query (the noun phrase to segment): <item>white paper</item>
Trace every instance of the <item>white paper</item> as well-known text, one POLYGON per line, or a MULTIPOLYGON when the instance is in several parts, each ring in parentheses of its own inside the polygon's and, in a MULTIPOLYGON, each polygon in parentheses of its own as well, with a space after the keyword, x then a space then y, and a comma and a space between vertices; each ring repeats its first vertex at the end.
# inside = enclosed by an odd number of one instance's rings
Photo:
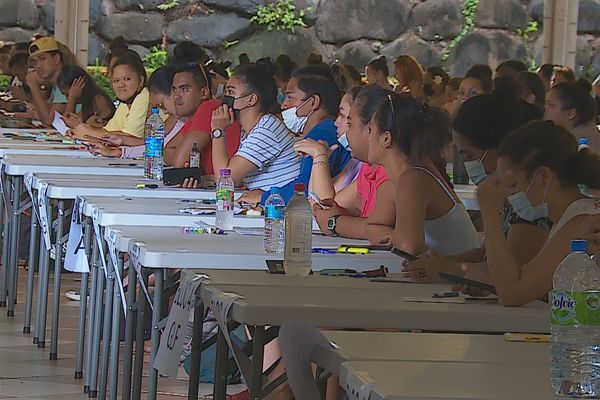
POLYGON ((190 314, 195 304, 196 292, 202 280, 197 277, 193 274, 182 272, 182 277, 180 281, 180 285, 176 293, 161 340, 158 352, 153 363, 153 367, 159 371, 162 375, 172 377, 177 375, 184 343, 187 324, 190 318, 190 314))
POLYGON ((79 205, 80 199, 78 199, 73 208, 65 258, 64 266, 66 270, 79 273, 90 273, 88 257, 85 251, 85 246, 83 230, 81 221, 79 217, 79 205))
POLYGON ((109 234, 108 243, 108 247, 109 255, 111 259, 115 273, 116 277, 115 279, 117 283, 119 289, 123 310, 125 317, 127 314, 127 306, 121 274, 119 269, 118 258, 118 250, 116 244, 116 238, 117 234, 122 232, 113 230, 109 234))
POLYGON ((52 124, 52 126, 61 134, 65 136, 69 128, 67 126, 59 113, 55 111, 54 118, 52 124))
POLYGON ((40 230, 47 250, 50 251, 51 247, 50 230, 50 222, 49 217, 47 211, 47 200, 46 193, 47 195, 48 184, 44 182, 40 182, 38 189, 38 193, 39 221, 40 230))

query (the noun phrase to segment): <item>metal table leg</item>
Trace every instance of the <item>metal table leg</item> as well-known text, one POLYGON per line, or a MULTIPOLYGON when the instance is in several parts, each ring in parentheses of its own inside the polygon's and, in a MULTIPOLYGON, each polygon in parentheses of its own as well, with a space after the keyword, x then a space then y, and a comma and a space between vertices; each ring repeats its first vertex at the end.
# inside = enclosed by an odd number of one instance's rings
POLYGON ((14 317, 15 305, 17 289, 18 259, 18 250, 20 223, 20 216, 21 212, 20 207, 20 201, 23 178, 22 176, 12 176, 12 182, 13 186, 12 191, 12 211, 10 231, 10 245, 8 271, 8 283, 7 316, 14 317))
POLYGON ((125 345, 124 352, 123 375, 122 400, 130 400, 131 394, 133 354, 133 344, 135 331, 135 326, 134 322, 138 314, 139 314, 135 306, 136 302, 136 272, 131 262, 128 262, 128 276, 127 297, 128 311, 125 322, 125 345))
MULTIPOLYGON (((10 223, 11 217, 8 213, 8 207, 4 207, 2 216, 4 220, 3 229, 2 259, 2 267, 0 279, 0 307, 6 307, 6 299, 8 295, 7 289, 8 285, 9 255, 10 233, 11 228, 10 223)), ((3 194, 4 202, 11 202, 11 198, 6 198, 3 194)), ((11 190, 9 184, 8 190, 11 190)))
MULTIPOLYGON (((75 379, 81 379, 83 376, 84 350, 85 338, 86 315, 88 304, 87 305, 88 287, 88 279, 89 273, 82 273, 81 276, 80 299, 78 325, 77 342, 76 360, 75 379)), ((91 245, 91 232, 88 218, 84 219, 82 228, 84 233, 85 254, 89 256, 91 245)))
MULTIPOLYGON (((136 285, 138 292, 136 296, 137 300, 136 330, 135 345, 135 360, 133 368, 133 377, 132 398, 137 399, 141 398, 143 365, 144 355, 144 333, 149 306, 143 293, 140 285, 136 285)), ((144 272, 144 282, 147 287, 148 277, 144 272)), ((129 290, 133 289, 131 286, 129 290)))
MULTIPOLYGON (((33 212, 31 216, 31 224, 30 243, 28 261, 28 268, 27 289, 25 301, 25 312, 23 333, 29 334, 31 330, 31 322, 35 272, 37 264, 39 252, 38 246, 39 232, 39 227, 37 219, 37 213, 33 212)), ((35 208, 35 205, 31 206, 35 208)))
POLYGON ((213 400, 226 400, 227 383, 226 379, 227 377, 227 368, 229 348, 223 331, 219 328, 217 335, 217 347, 215 367, 215 382, 213 392, 213 400))
POLYGON ((162 318, 163 286, 164 288, 165 270, 163 269, 154 269, 155 283, 153 303, 152 322, 151 347, 151 363, 149 368, 148 387, 148 400, 156 400, 158 379, 158 371, 152 365, 157 354, 160 343, 160 334, 159 324, 162 318))
POLYGON ((259 399, 262 391, 263 384, 262 375, 263 370, 264 348, 266 337, 265 327, 261 326, 256 326, 252 338, 253 342, 252 363, 250 381, 248 383, 249 387, 250 399, 259 399))
POLYGON ((201 299, 198 299, 194 311, 194 320, 193 327, 192 344, 190 377, 188 391, 188 400, 197 400, 198 396, 200 380, 199 379, 201 361, 202 345, 202 336, 204 312, 204 308, 201 299))
MULTIPOLYGON (((110 361, 109 370, 109 386, 108 390, 110 395, 110 400, 116 400, 117 398, 119 357, 119 340, 121 315, 122 311, 121 306, 121 293, 118 284, 114 286, 114 297, 112 315, 113 319, 112 324, 110 361)), ((119 269, 119 275, 114 277, 118 280, 118 276, 122 276, 123 262, 121 258, 119 258, 119 265, 115 267, 119 269)))
MULTIPOLYGON (((37 333, 37 342, 38 348, 44 348, 45 346, 46 325, 48 293, 49 277, 49 271, 50 249, 46 249, 44 243, 40 248, 41 250, 39 272, 39 294, 37 308, 38 317, 36 329, 37 333)), ((50 217, 52 214, 51 204, 47 204, 47 212, 50 217)), ((52 239, 52 230, 49 229, 50 235, 52 239)), ((52 223, 49 221, 50 227, 52 223)))
MULTIPOLYGON (((90 343, 91 347, 90 358, 91 363, 89 371, 90 376, 89 385, 89 398, 96 398, 98 395, 98 374, 100 346, 100 335, 101 327, 103 298, 105 282, 105 278, 103 268, 98 258, 96 262, 98 266, 96 289, 96 295, 94 307, 94 317, 93 328, 94 332, 92 342, 90 343)), ((98 253, 103 250, 98 248, 98 253)))
MULTIPOLYGON (((99 373, 100 373, 99 386, 99 398, 104 399, 106 395, 106 391, 108 378, 108 369, 110 350, 112 315, 114 298, 115 278, 114 267, 107 253, 105 242, 103 241, 102 248, 101 250, 104 254, 107 261, 108 274, 108 278, 106 281, 106 292, 103 317, 101 363, 99 373)), ((101 228, 101 237, 103 237, 104 228, 101 228)))
POLYGON ((96 334, 94 327, 96 308, 95 309, 98 282, 98 278, 101 272, 98 267, 98 247, 96 241, 92 238, 91 227, 90 225, 90 241, 92 248, 91 255, 91 272, 90 295, 90 299, 88 303, 89 308, 87 324, 88 328, 84 350, 85 350, 85 361, 86 371, 84 383, 84 393, 89 393, 91 376, 92 357, 91 356, 93 343, 96 334))
POLYGON ((58 212, 55 245, 54 289, 51 328, 51 341, 50 360, 58 360, 58 339, 59 329, 58 331, 59 319, 60 294, 61 281, 63 244, 65 204, 64 205, 64 200, 58 200, 58 212))

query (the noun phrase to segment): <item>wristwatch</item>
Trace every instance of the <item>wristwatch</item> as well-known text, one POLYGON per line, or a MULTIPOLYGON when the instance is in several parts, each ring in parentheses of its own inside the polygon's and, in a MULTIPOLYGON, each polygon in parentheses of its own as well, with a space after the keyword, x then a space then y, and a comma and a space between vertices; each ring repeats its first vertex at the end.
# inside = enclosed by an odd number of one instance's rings
POLYGON ((340 216, 341 215, 336 215, 329 218, 327 224, 327 229, 333 233, 335 235, 337 235, 336 229, 337 221, 340 216))
POLYGON ((225 135, 224 131, 223 131, 220 129, 214 129, 211 134, 211 137, 214 139, 218 139, 224 137, 225 135))

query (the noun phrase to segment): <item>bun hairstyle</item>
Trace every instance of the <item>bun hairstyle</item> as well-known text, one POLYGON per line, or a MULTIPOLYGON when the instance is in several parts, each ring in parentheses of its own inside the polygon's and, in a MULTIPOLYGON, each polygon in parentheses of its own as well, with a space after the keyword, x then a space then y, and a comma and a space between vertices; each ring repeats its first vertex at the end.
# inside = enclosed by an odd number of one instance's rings
POLYGON ((565 82, 557 84, 551 90, 558 95, 562 110, 576 109, 575 125, 581 125, 589 122, 595 120, 596 116, 596 105, 594 100, 585 86, 579 82, 565 82))
POLYGON ((206 64, 210 59, 202 47, 195 43, 190 41, 184 41, 177 44, 173 50, 173 58, 172 63, 175 64, 198 63, 206 64))
POLYGON ((594 189, 600 189, 600 158, 587 149, 579 151, 577 141, 574 136, 561 126, 556 125, 550 121, 533 121, 509 134, 499 147, 498 156, 507 158, 512 163, 526 170, 529 174, 533 174, 538 167, 545 166, 555 173, 563 184, 572 185, 583 184, 594 189))
POLYGON ((414 81, 419 82, 423 82, 424 74, 423 68, 417 60, 413 57, 409 55, 401 55, 395 59, 394 64, 394 68, 400 71, 401 74, 405 83, 409 83, 414 81))
POLYGON ((418 162, 430 158, 437 159, 445 145, 451 141, 450 124, 450 117, 447 112, 439 108, 427 106, 411 96, 403 94, 393 94, 389 93, 381 103, 373 118, 378 127, 382 132, 389 131, 393 138, 393 145, 412 161, 418 162))
POLYGON ((390 75, 388 66, 387 59, 385 56, 381 55, 367 64, 368 67, 378 72, 382 72, 385 76, 389 76, 390 75))
POLYGON ((277 87, 273 76, 274 68, 272 64, 265 62, 260 63, 243 65, 239 67, 233 72, 233 76, 235 76, 249 89, 248 93, 254 92, 259 96, 260 111, 264 113, 272 113, 277 112, 278 105, 277 100, 277 87))

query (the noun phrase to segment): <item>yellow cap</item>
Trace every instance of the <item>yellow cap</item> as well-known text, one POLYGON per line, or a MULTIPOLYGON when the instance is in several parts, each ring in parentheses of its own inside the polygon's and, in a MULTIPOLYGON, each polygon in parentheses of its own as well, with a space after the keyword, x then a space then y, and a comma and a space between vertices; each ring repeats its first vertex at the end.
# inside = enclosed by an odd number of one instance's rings
POLYGON ((29 53, 30 57, 36 57, 43 53, 54 51, 59 51, 59 43, 54 39, 50 37, 43 37, 38 39, 31 43, 29 47, 29 53))

